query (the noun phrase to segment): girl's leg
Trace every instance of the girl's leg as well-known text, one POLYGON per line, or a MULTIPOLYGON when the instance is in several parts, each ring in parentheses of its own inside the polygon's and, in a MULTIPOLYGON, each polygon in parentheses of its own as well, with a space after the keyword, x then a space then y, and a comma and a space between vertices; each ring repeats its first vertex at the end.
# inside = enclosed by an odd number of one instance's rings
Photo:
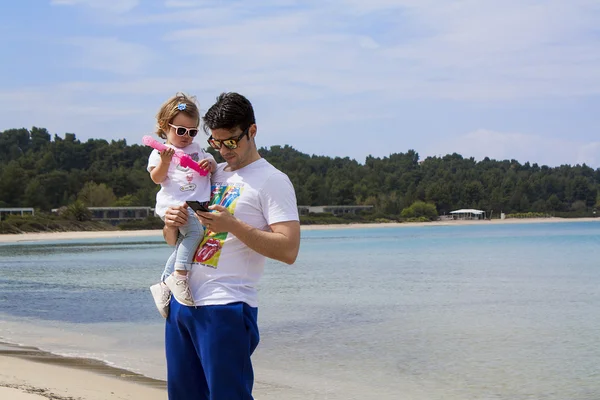
POLYGON ((175 262, 177 254, 177 249, 179 245, 179 241, 175 247, 172 253, 168 259, 165 266, 163 273, 162 273, 160 281, 163 282, 170 275, 174 272, 174 270, 175 262))
POLYGON ((175 271, 189 271, 192 266, 192 262, 198 247, 204 236, 204 228, 196 217, 194 211, 190 208, 188 208, 188 223, 180 228, 180 234, 181 240, 177 247, 177 252, 174 267, 175 271))
POLYGON ((199 245, 202 240, 204 231, 203 227, 195 216, 193 211, 190 207, 188 210, 188 223, 180 228, 180 234, 181 240, 178 245, 176 254, 174 267, 175 271, 172 275, 166 278, 165 282, 178 302, 188 306, 193 306, 194 302, 192 294, 187 281, 187 272, 191 269, 194 256, 199 245))
POLYGON ((173 273, 177 250, 180 239, 178 241, 172 253, 167 261, 159 283, 151 286, 150 290, 156 306, 159 312, 163 317, 167 318, 169 311, 169 305, 171 298, 171 291, 164 282, 169 276, 173 273))

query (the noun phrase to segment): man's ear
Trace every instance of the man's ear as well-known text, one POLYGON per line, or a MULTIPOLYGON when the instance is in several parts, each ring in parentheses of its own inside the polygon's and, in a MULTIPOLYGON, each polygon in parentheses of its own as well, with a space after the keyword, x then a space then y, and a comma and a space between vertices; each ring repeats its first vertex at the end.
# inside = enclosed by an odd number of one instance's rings
POLYGON ((252 124, 249 130, 249 135, 252 139, 253 138, 256 136, 257 130, 257 126, 256 124, 252 124))

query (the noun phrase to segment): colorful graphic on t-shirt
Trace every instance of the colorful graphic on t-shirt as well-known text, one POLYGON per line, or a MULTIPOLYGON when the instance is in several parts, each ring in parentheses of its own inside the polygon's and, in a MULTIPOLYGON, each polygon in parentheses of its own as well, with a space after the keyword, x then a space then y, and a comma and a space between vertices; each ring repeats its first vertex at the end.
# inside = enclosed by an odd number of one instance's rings
MULTIPOLYGON (((223 245, 227 236, 227 232, 213 232, 207 229, 204 237, 197 250, 194 258, 194 262, 200 263, 208 266, 217 267, 223 245)), ((243 190, 243 184, 224 184, 216 183, 211 188, 211 194, 210 205, 220 205, 226 208, 233 216, 236 208, 237 201, 243 190)))

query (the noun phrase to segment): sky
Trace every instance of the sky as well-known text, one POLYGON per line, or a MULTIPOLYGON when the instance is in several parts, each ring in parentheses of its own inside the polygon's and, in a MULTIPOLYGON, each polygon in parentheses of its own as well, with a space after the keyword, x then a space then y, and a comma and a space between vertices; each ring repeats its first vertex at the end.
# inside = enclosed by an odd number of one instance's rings
POLYGON ((236 91, 248 97, 254 105, 258 127, 257 144, 261 147, 289 144, 302 153, 353 158, 363 164, 367 156, 382 157, 414 149, 422 158, 455 153, 474 158, 510 159, 552 166, 585 163, 594 168, 600 168, 600 0, 456 0, 254 0, 250 1, 198 0, 22 0, 2 3, 0 17, 0 130, 38 126, 62 137, 67 131, 83 141, 91 138, 126 139, 128 144, 141 143, 141 137, 154 131, 156 113, 163 102, 179 91, 196 96, 202 112, 208 110, 220 92, 236 91))

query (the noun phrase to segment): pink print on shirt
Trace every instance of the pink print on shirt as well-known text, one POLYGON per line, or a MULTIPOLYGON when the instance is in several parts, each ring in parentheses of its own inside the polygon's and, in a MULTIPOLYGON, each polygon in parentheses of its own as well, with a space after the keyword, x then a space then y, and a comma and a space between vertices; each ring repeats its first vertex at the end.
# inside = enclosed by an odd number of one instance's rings
MULTIPOLYGON (((227 236, 227 232, 213 232, 207 229, 204 237, 197 250, 194 258, 194 262, 217 268, 218 263, 223 245, 227 236)), ((236 208, 237 201, 243 190, 243 184, 228 184, 230 185, 216 183, 211 188, 211 194, 210 205, 220 205, 226 208, 233 216, 236 208)))

